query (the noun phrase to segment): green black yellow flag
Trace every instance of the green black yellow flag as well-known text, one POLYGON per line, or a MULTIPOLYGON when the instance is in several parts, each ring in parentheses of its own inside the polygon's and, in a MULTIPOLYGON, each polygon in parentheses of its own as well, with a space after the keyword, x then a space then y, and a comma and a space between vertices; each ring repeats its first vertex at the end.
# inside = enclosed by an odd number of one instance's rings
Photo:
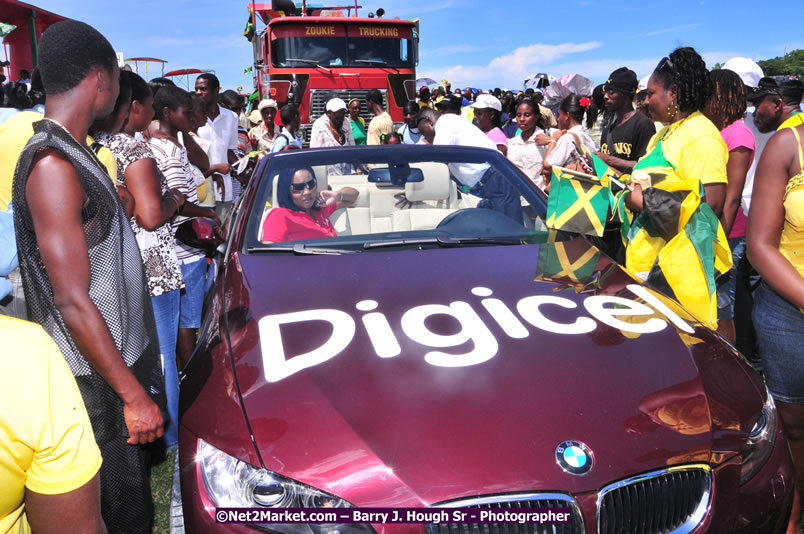
POLYGON ((254 67, 250 66, 245 69, 244 70, 244 74, 252 74, 253 72, 253 68, 254 67))
POLYGON ((575 239, 564 241, 558 239, 559 233, 551 229, 548 234, 547 242, 539 245, 539 254, 535 280, 540 280, 566 283, 575 287, 577 291, 581 291, 585 286, 594 281, 595 272, 601 254, 599 250, 582 239, 575 239))
POLYGON ((649 177, 651 186, 643 190, 643 211, 635 217, 627 233, 626 264, 628 271, 647 281, 649 285, 676 299, 703 324, 715 328, 717 323, 716 277, 728 271, 732 265, 732 257, 724 231, 713 211, 703 200, 704 188, 700 180, 693 178, 682 179, 676 172, 674 166, 664 157, 661 140, 652 152, 641 159, 633 171, 649 177))
POLYGON ((547 217, 546 224, 548 228, 598 236, 602 236, 609 210, 610 202, 609 181, 604 182, 596 177, 560 167, 554 165, 547 210, 547 217))
POLYGON ((251 14, 250 14, 245 28, 243 34, 249 42, 253 42, 255 31, 255 26, 254 26, 251 14))

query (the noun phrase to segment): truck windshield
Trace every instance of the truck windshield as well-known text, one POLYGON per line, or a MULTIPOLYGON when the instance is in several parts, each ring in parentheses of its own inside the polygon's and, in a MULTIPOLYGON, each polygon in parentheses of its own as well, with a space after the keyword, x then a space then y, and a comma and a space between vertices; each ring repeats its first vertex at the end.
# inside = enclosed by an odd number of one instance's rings
POLYGON ((301 37, 284 37, 272 40, 271 45, 272 64, 276 67, 310 67, 312 62, 324 67, 354 67, 361 68, 381 67, 410 68, 414 67, 413 42, 409 39, 395 39, 368 37, 301 37))

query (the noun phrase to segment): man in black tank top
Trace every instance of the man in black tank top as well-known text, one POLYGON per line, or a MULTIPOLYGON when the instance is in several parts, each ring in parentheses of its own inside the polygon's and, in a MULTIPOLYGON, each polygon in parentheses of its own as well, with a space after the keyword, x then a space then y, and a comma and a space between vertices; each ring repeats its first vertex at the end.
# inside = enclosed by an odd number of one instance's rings
POLYGON ((601 149, 597 154, 606 164, 622 172, 630 172, 638 160, 645 152, 651 138, 657 131, 652 121, 642 114, 634 111, 633 100, 638 84, 636 74, 624 66, 612 73, 603 88, 604 92, 605 113, 601 130, 601 149))
POLYGON ((58 345, 79 386, 103 460, 101 471, 101 512, 109 532, 150 532, 153 513, 144 445, 163 435, 164 392, 156 330, 139 249, 115 187, 102 165, 86 143, 88 130, 92 122, 111 113, 119 91, 119 70, 114 50, 104 37, 85 23, 69 20, 52 25, 42 36, 39 46, 39 64, 47 98, 45 118, 33 124, 34 133, 19 158, 12 190, 18 251, 30 319, 41 324, 58 345))

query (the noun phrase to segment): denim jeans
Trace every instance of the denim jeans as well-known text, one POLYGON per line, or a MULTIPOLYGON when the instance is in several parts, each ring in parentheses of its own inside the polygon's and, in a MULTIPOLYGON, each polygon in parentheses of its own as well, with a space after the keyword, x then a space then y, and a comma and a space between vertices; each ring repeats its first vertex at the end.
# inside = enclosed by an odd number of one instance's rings
POLYGON ((180 265, 185 284, 185 288, 181 292, 180 301, 179 324, 179 328, 199 328, 201 324, 201 320, 204 296, 205 284, 207 269, 207 262, 206 258, 202 258, 194 262, 180 265))
POLYGON ((753 319, 757 334, 760 354, 767 385, 775 400, 790 403, 804 402, 804 375, 801 371, 804 365, 804 313, 794 305, 774 291, 764 280, 754 295, 754 310, 753 319))
POLYGON ((151 297, 152 305, 156 323, 164 377, 168 411, 168 420, 165 425, 165 440, 168 448, 175 446, 178 440, 178 405, 179 389, 178 374, 176 364, 176 349, 179 321, 179 312, 180 290, 175 290, 161 295, 151 297))
POLYGON ((520 224, 524 224, 522 212, 520 196, 518 190, 508 179, 493 168, 489 168, 477 186, 470 190, 470 194, 483 198, 477 205, 480 208, 486 208, 501 212, 505 214, 520 224))

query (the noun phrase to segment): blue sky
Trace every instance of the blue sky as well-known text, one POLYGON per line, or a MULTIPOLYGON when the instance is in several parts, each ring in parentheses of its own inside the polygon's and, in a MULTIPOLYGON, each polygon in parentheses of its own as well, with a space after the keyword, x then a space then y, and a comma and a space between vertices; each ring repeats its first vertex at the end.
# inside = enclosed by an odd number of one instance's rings
MULTIPOLYGON (((641 1, 551 0, 536 3, 519 0, 496 2, 473 0, 438 0, 431 2, 389 2, 381 0, 360 1, 362 16, 383 6, 387 17, 419 18, 421 39, 418 75, 440 80, 445 77, 457 86, 521 88, 524 77, 541 71, 556 75, 580 73, 600 83, 615 69, 624 65, 635 70, 640 78, 649 74, 660 58, 679 46, 695 46, 710 67, 735 55, 764 60, 804 46, 801 0, 775 0, 771 11, 752 1, 675 0, 672 5, 641 1)), ((41 8, 92 24, 126 57, 149 56, 167 60, 166 71, 183 68, 215 69, 224 88, 252 88, 251 76, 242 73, 251 62, 251 44, 242 37, 249 2, 242 0, 52 0, 35 2, 41 8)), ((161 67, 154 63, 148 66, 148 77, 154 77, 161 67)))

